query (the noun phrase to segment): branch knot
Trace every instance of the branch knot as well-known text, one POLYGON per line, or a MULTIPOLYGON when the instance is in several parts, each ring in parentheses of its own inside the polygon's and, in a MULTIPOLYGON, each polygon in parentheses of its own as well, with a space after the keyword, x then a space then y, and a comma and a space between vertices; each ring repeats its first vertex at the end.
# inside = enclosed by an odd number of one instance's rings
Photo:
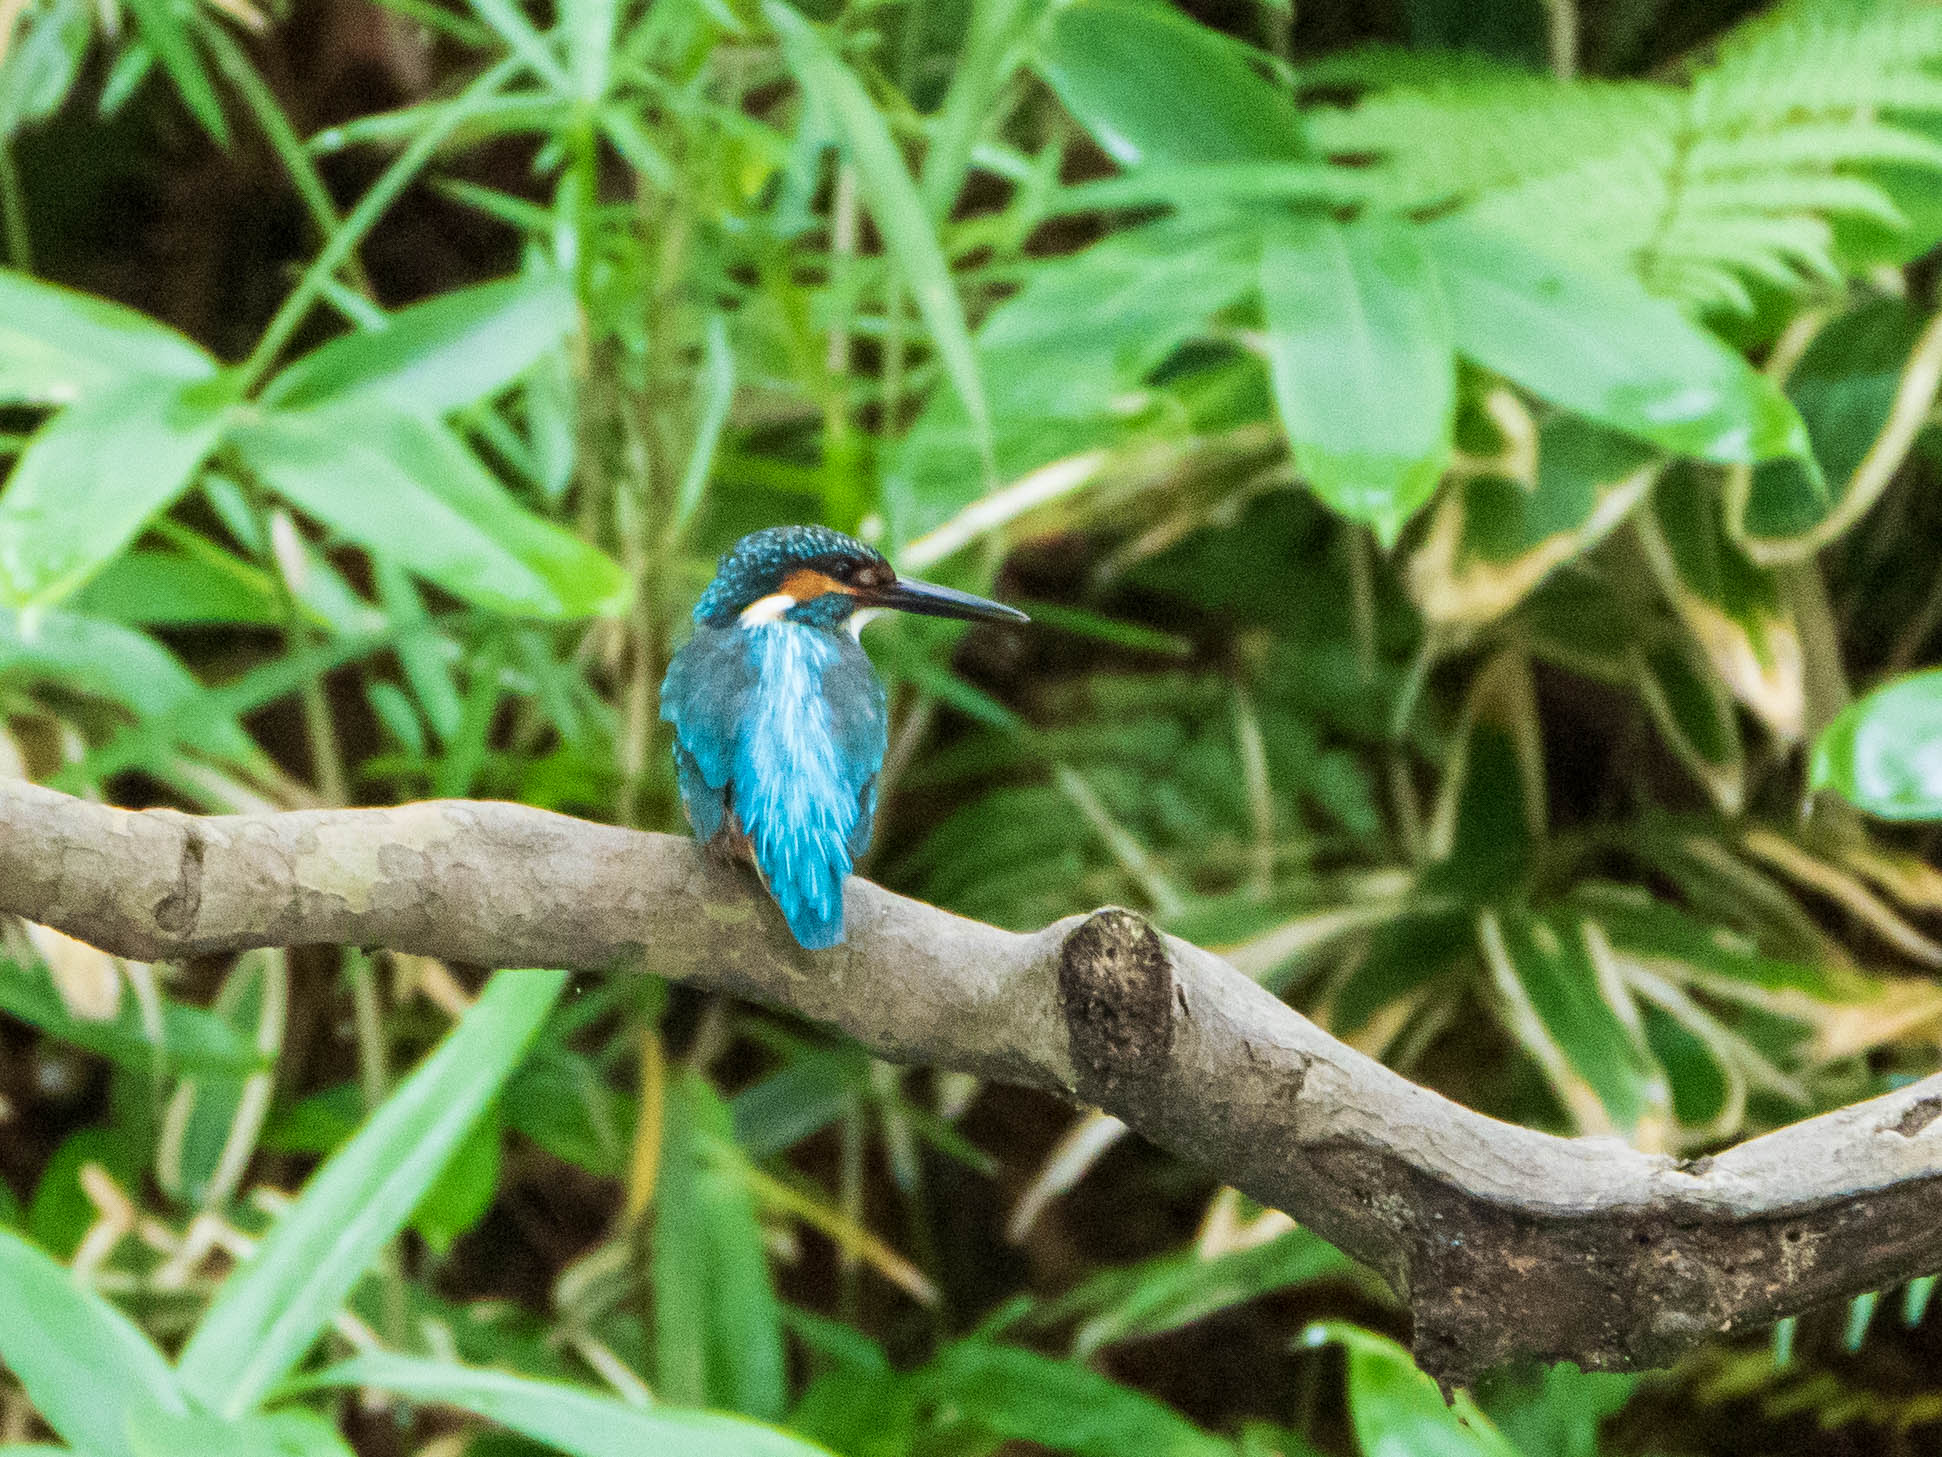
POLYGON ((1091 1102, 1116 1099, 1164 1073, 1173 1047, 1175 982, 1172 958, 1160 936, 1145 919, 1126 909, 1108 907, 1095 912, 1067 936, 1060 953, 1059 974, 1060 1001, 1081 1093, 1091 1102))

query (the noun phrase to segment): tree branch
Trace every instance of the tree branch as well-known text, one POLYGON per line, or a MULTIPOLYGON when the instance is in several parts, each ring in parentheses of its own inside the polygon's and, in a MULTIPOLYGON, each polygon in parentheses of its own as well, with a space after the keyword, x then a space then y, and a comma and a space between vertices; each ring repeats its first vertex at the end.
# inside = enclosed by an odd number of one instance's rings
POLYGON ((647 970, 785 1008, 838 1027, 888 1058, 970 1071, 1102 1106, 1159 1144, 1296 1218, 1383 1273, 1413 1306, 1417 1358, 1446 1383, 1519 1355, 1621 1369, 1665 1364, 1711 1333, 1770 1320, 1942 1267, 1942 1075, 1691 1162, 1641 1154, 1613 1140, 1563 1139, 1493 1121, 1413 1084, 1335 1040, 1219 959, 1114 909, 1018 936, 852 881, 848 890, 849 944, 827 952, 799 951, 761 891, 676 837, 631 832, 508 804, 445 801, 392 808, 209 818, 109 809, 17 781, 0 781, 0 910, 45 923, 126 957, 161 961, 267 945, 364 944, 490 966, 544 965, 590 971, 647 970))

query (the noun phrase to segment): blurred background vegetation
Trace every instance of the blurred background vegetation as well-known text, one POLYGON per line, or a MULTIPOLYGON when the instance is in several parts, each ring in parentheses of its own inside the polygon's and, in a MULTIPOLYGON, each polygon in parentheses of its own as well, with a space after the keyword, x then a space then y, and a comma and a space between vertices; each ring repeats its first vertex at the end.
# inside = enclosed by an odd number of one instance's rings
MULTIPOLYGON (((818 520, 876 541, 904 567, 1021 603, 1029 630, 886 621, 869 635, 896 710, 873 879, 1018 929, 1115 901, 1220 951, 1344 1039, 1476 1108, 1534 1126, 1693 1155, 1932 1071, 1942 1030, 1941 806, 1942 608, 1936 244, 1942 241, 1942 7, 1913 0, 1187 0, 309 0, 0 0, 0 770, 119 803, 219 812, 489 795, 654 829, 680 828, 654 690, 717 552, 757 525, 818 520)), ((0 1439, 123 1457, 256 1453, 1261 1454, 1917 1453, 1942 1443, 1942 1350, 1924 1282, 1769 1332, 1736 1333, 1649 1377, 1507 1370, 1449 1411, 1404 1353, 1408 1318, 1377 1281, 1283 1218, 1048 1098, 884 1063, 812 1026, 668 986, 310 950, 164 968, 118 962, 36 927, 6 927, 0 956, 0 1439)))

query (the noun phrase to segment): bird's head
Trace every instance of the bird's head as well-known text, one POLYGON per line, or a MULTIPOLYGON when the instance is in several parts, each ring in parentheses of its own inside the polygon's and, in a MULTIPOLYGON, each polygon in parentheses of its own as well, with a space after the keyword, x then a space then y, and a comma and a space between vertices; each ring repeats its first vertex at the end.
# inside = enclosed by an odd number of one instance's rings
POLYGON ((1026 614, 989 600, 947 588, 899 577, 881 553, 859 541, 822 526, 800 525, 765 529, 743 537, 719 562, 717 573, 694 610, 695 622, 712 627, 751 626, 784 619, 839 632, 859 610, 889 608, 926 615, 1010 623, 1027 622, 1026 614))

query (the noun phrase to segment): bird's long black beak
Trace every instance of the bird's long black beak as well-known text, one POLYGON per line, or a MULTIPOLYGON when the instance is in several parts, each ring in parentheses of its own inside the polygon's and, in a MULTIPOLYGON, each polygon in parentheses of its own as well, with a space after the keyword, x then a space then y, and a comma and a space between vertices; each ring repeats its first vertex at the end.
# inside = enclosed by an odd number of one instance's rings
POLYGON ((898 578, 893 584, 869 595, 865 600, 871 605, 899 610, 915 614, 968 620, 1015 624, 1029 622, 1028 616, 1015 608, 965 592, 912 579, 898 578))

